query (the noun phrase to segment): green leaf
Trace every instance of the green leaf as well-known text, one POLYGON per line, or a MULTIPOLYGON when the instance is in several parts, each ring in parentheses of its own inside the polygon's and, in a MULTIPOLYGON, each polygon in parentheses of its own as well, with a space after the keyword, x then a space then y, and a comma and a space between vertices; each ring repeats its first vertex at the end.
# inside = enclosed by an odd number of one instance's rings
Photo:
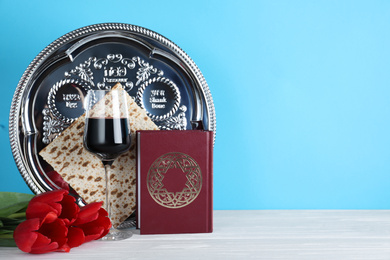
MULTIPOLYGON (((19 224, 25 220, 25 218, 11 219, 13 218, 4 218, 0 217, 0 221, 1 221, 3 226, 15 226, 19 224)), ((1 229, 1 225, 0 227, 1 229)))
POLYGON ((5 239, 3 238, 8 239, 13 239, 13 234, 2 234, 1 236, 0 234, 0 239, 5 239))
MULTIPOLYGON (((25 219, 26 217, 26 210, 22 211, 24 212, 17 212, 12 214, 7 217, 7 218, 12 219, 25 219)), ((0 218, 1 220, 1 216, 0 218)))
POLYGON ((25 213, 27 206, 29 202, 35 195, 21 193, 9 192, 0 192, 0 247, 12 247, 16 246, 13 237, 13 233, 18 224, 25 220, 25 213))
POLYGON ((16 244, 13 238, 0 238, 0 247, 16 247, 16 244))
POLYGON ((20 212, 14 213, 8 216, 8 218, 13 219, 25 219, 26 217, 26 212, 24 211, 25 212, 20 212))
POLYGON ((0 221, 2 224, 0 227, 0 247, 5 246, 15 246, 15 244, 13 240, 13 235, 14 231, 20 222, 24 221, 24 218, 14 219, 8 218, 4 218, 0 217, 0 221))
POLYGON ((0 217, 7 217, 12 214, 18 212, 23 209, 26 208, 29 202, 34 196, 35 195, 29 194, 20 193, 12 192, 0 192, 0 217))
POLYGON ((14 230, 10 230, 0 229, 0 236, 6 234, 13 234, 14 230))

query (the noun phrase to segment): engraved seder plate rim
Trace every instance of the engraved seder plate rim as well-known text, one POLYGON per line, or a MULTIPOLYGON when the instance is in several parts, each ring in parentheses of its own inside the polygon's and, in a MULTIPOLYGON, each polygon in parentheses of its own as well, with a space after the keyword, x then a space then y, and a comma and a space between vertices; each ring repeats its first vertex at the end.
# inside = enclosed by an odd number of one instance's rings
POLYGON ((64 45, 72 41, 79 40, 81 45, 84 38, 95 33, 116 32, 123 32, 140 37, 146 38, 156 42, 168 50, 187 67, 189 71, 195 79, 197 86, 192 86, 201 92, 196 102, 204 104, 208 124, 205 130, 214 131, 214 143, 216 132, 216 123, 214 103, 208 86, 204 77, 195 63, 183 50, 170 40, 155 32, 142 27, 129 24, 117 23, 104 23, 87 26, 72 31, 57 39, 40 52, 30 64, 25 71, 18 84, 13 97, 10 111, 9 124, 9 135, 12 153, 16 164, 19 171, 26 183, 33 192, 37 194, 53 189, 39 173, 41 170, 36 162, 36 153, 39 152, 35 146, 35 142, 37 137, 37 130, 35 126, 31 124, 29 119, 31 115, 26 113, 25 107, 29 106, 35 97, 32 91, 33 83, 43 64, 64 45))

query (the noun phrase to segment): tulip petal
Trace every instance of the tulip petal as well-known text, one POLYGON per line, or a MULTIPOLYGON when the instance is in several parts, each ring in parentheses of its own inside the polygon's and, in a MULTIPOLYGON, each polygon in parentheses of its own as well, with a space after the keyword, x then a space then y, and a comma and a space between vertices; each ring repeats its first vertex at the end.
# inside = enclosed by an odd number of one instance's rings
POLYGON ((111 228, 111 222, 109 218, 107 217, 107 213, 102 207, 99 211, 99 217, 95 220, 91 222, 78 226, 83 229, 86 239, 85 237, 86 242, 93 240, 99 239, 103 237, 108 233, 110 228, 111 228))
POLYGON ((48 204, 46 203, 41 202, 37 202, 29 203, 28 207, 26 210, 26 217, 27 219, 36 218, 43 219, 47 217, 46 222, 50 222, 54 221, 57 217, 59 212, 54 208, 48 204), (49 216, 47 214, 51 213, 49 216))
POLYGON ((18 225, 15 230, 13 236, 16 244, 18 248, 24 252, 30 252, 33 245, 37 239, 38 237, 38 233, 34 232, 35 231, 39 229, 40 223, 40 219, 36 218, 34 219, 30 219, 23 222, 18 225))
POLYGON ((51 239, 51 241, 56 242, 57 242, 59 247, 62 247, 67 242, 67 238, 68 228, 65 224, 65 222, 61 219, 57 219, 57 220, 51 223, 43 223, 38 231, 38 232, 47 237, 51 239))
POLYGON ((64 195, 68 195, 68 191, 64 190, 53 190, 55 191, 50 191, 42 193, 37 195, 30 201, 29 205, 38 202, 49 204, 51 207, 55 208, 58 213, 60 213, 62 208, 61 206, 62 205, 57 202, 59 202, 63 199, 64 195))
POLYGON ((94 231, 96 233, 92 233, 88 235, 85 235, 85 242, 88 242, 99 239, 105 236, 105 235, 102 234, 105 232, 105 231, 103 227, 96 227, 94 231))
POLYGON ((87 205, 81 208, 77 219, 74 223, 75 226, 84 224, 95 220, 99 217, 99 213, 98 213, 101 208, 102 204, 102 202, 95 202, 93 203, 87 204, 87 205))
POLYGON ((61 215, 60 213, 59 218, 63 219, 68 226, 73 223, 76 219, 80 210, 79 206, 75 203, 75 198, 69 195, 64 195, 64 196, 61 202, 60 203, 62 206, 61 215))
POLYGON ((68 194, 68 191, 64 190, 54 190, 52 191, 45 192, 37 195, 33 198, 32 197, 31 202, 42 202, 46 203, 57 202, 61 201, 64 195, 64 194, 68 194))
POLYGON ((104 217, 108 217, 108 213, 104 208, 100 208, 102 209, 99 209, 99 216, 104 217))
POLYGON ((77 247, 86 242, 84 233, 82 229, 75 227, 70 227, 68 231, 68 242, 67 242, 70 248, 77 247))
POLYGON ((47 237, 39 233, 37 233, 38 235, 36 240, 30 252, 28 253, 35 254, 39 254, 56 251, 58 250, 58 244, 57 242, 53 242, 47 237))

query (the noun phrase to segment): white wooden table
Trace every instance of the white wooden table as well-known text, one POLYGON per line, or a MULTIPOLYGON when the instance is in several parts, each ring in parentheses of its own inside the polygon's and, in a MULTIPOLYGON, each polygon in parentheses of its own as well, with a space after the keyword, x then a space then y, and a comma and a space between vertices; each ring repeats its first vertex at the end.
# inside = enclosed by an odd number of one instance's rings
POLYGON ((0 259, 104 259, 108 260, 119 259, 253 259, 324 259, 328 260, 343 259, 390 259, 390 210, 268 210, 259 210, 255 211, 214 211, 214 232, 210 234, 156 235, 144 235, 134 234, 129 240, 110 242, 94 241, 72 249, 70 253, 54 253, 39 255, 33 255, 24 253, 15 248, 0 248, 0 259))

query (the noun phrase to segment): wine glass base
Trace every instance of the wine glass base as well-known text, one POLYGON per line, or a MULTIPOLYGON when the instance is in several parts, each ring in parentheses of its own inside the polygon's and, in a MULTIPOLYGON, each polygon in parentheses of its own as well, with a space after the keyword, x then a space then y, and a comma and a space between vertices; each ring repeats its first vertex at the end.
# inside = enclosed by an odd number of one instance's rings
POLYGON ((129 230, 120 230, 113 228, 111 228, 108 234, 104 237, 99 240, 104 241, 117 241, 126 239, 131 237, 132 236, 132 232, 129 230))

